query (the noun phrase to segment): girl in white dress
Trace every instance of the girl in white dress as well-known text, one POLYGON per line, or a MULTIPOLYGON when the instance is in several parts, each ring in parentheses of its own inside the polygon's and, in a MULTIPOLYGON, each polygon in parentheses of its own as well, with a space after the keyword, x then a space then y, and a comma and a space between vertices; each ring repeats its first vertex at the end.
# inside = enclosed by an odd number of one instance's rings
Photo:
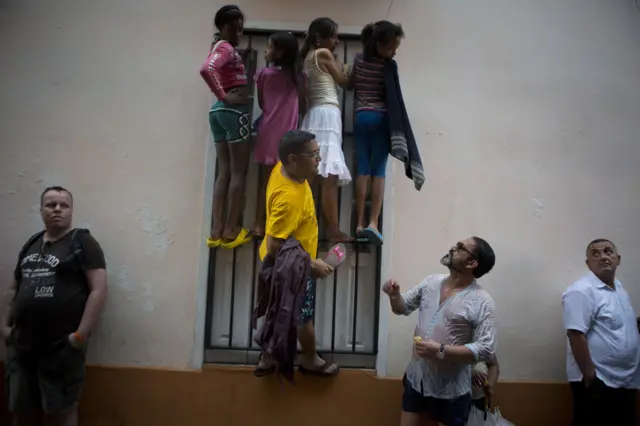
POLYGON ((321 203, 327 226, 327 236, 331 242, 343 242, 352 241, 351 237, 339 229, 338 194, 338 187, 351 182, 351 175, 347 167, 342 149, 342 126, 340 104, 338 98, 337 86, 346 87, 348 83, 348 70, 337 62, 333 52, 338 42, 338 24, 329 18, 317 18, 310 24, 301 53, 304 71, 307 77, 306 100, 307 111, 300 128, 315 134, 322 159, 319 168, 319 173, 323 178, 321 185, 321 203))

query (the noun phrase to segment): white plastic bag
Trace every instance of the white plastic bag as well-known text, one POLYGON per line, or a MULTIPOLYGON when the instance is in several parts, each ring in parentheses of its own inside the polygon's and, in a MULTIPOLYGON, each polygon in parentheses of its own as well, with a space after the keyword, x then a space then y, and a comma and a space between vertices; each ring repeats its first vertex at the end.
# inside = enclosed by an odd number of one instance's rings
POLYGON ((485 411, 481 410, 474 406, 472 406, 468 421, 467 422, 467 426, 499 426, 495 423, 494 414, 489 412, 485 413, 485 411), (485 421, 485 414, 487 415, 485 421))
POLYGON ((496 426, 515 426, 515 425, 504 418, 502 416, 498 407, 496 407, 494 413, 492 414, 494 417, 496 426))
POLYGON ((472 406, 468 421, 466 426, 515 426, 514 424, 503 418, 498 408, 495 408, 494 412, 487 412, 485 421, 485 412, 481 410, 474 406, 472 406))

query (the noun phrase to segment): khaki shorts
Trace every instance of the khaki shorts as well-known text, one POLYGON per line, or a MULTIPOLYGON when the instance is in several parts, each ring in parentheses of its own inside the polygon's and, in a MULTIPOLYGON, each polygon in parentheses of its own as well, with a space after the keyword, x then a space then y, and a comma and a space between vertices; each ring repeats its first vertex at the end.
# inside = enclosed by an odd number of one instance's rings
POLYGON ((85 379, 85 355, 86 349, 76 349, 68 344, 53 353, 45 355, 19 354, 11 344, 7 344, 6 357, 6 378, 10 412, 28 412, 42 410, 47 413, 54 414, 63 413, 75 407, 79 399, 85 379))

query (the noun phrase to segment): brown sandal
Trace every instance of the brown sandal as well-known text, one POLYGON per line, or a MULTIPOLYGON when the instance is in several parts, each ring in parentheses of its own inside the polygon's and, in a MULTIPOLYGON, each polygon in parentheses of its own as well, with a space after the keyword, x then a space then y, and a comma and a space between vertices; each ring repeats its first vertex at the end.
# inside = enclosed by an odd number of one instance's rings
POLYGON ((315 369, 307 369, 301 364, 298 369, 301 374, 312 375, 324 377, 331 377, 335 376, 339 373, 340 369, 338 365, 333 363, 327 362, 325 361, 323 365, 315 369), (335 366, 335 370, 329 371, 333 365, 335 366))
POLYGON ((276 372, 276 368, 275 364, 270 366, 265 368, 257 367, 253 372, 254 376, 259 378, 267 376, 276 372))

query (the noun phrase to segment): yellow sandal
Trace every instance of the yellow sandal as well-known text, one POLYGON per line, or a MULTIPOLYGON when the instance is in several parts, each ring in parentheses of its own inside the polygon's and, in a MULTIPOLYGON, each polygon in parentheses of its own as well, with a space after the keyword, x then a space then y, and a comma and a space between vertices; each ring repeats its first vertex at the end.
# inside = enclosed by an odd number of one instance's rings
POLYGON ((206 240, 206 244, 209 249, 210 247, 210 249, 219 247, 221 244, 221 239, 214 240, 210 237, 206 240))
POLYGON ((220 243, 220 247, 224 249, 234 249, 251 241, 253 237, 248 229, 242 228, 238 235, 234 241, 228 243, 222 242, 220 243))

